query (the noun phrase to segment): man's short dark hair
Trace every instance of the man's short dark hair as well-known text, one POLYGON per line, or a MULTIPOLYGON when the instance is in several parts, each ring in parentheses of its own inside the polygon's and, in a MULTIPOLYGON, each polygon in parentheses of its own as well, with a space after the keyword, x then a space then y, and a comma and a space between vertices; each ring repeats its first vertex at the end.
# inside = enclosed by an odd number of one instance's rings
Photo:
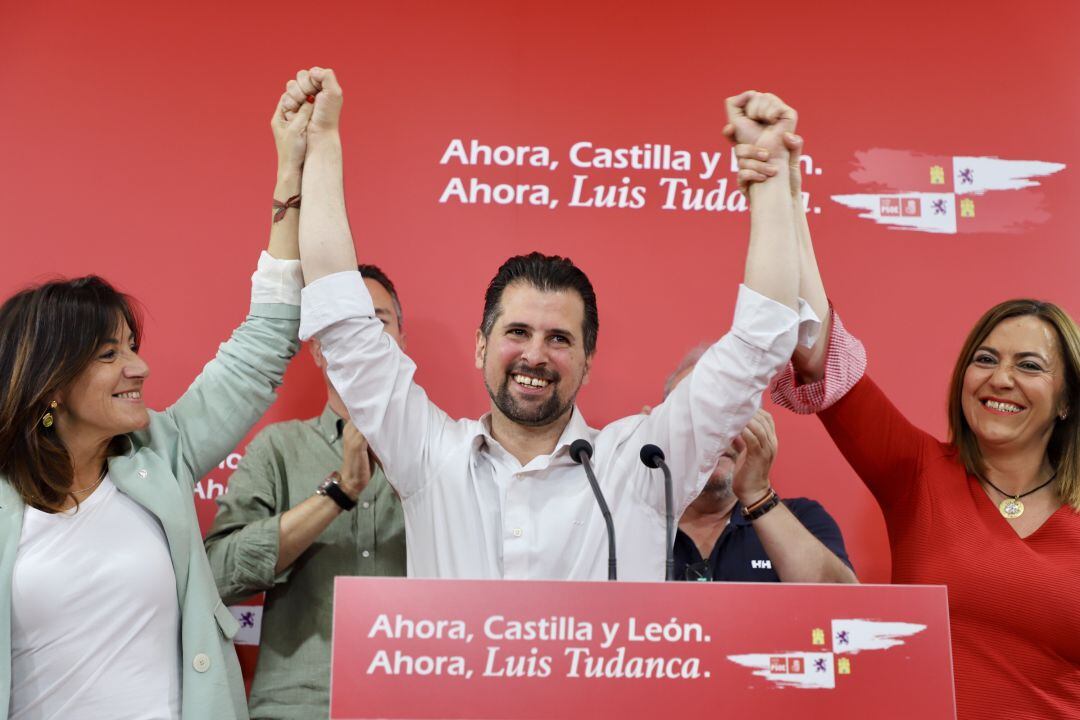
POLYGON ((501 297, 506 288, 515 282, 524 282, 543 292, 554 292, 572 289, 578 293, 584 303, 583 344, 586 356, 590 356, 595 352, 599 323, 595 293, 587 275, 568 258, 544 255, 538 252, 533 252, 527 255, 515 256, 505 261, 490 282, 486 292, 481 330, 488 338, 501 311, 501 297))
POLYGON ((363 278, 372 279, 381 285, 388 293, 391 296, 398 322, 399 329, 403 329, 403 314, 402 309, 394 284, 389 278, 378 266, 370 264, 358 264, 358 270, 363 278))

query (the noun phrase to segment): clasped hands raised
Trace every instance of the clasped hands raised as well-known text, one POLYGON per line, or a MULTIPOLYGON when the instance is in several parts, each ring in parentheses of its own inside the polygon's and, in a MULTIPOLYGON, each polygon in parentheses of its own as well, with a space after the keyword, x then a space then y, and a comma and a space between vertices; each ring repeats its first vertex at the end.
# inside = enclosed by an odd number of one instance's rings
POLYGON ((774 94, 746 91, 726 99, 728 122, 722 132, 734 145, 734 153, 738 161, 738 182, 741 190, 749 197, 749 186, 788 171, 792 196, 801 200, 801 171, 799 165, 803 143, 802 138, 795 134, 798 113, 774 94))
POLYGON ((287 82, 285 90, 275 108, 271 121, 271 125, 278 153, 279 168, 297 171, 302 167, 309 145, 326 140, 337 142, 343 98, 342 90, 330 68, 313 67, 296 73, 296 78, 287 82))

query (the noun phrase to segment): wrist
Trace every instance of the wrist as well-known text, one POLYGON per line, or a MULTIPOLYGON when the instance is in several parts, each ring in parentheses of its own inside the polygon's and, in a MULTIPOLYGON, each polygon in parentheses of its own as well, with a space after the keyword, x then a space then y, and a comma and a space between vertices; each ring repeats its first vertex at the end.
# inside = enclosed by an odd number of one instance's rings
POLYGON ((771 151, 769 159, 766 162, 766 164, 776 170, 778 175, 782 174, 786 176, 792 169, 790 161, 790 152, 785 148, 781 147, 780 149, 771 151))
POLYGON ((300 167, 283 167, 279 166, 275 186, 275 197, 279 192, 294 195, 300 191, 301 183, 302 171, 300 167))
POLYGON ((317 153, 338 151, 339 153, 341 149, 341 137, 338 129, 315 132, 309 131, 307 138, 307 155, 310 156, 317 153))
POLYGON ((736 498, 743 507, 749 507, 759 502, 767 497, 772 491, 771 485, 768 481, 763 484, 754 486, 755 487, 735 491, 736 498))
POLYGON ((353 500, 357 500, 362 491, 364 486, 358 477, 343 472, 339 474, 340 477, 339 484, 342 490, 353 500))
POLYGON ((341 510, 346 511, 352 510, 356 505, 355 499, 349 496, 341 486, 341 479, 339 473, 335 471, 330 474, 316 490, 316 494, 326 496, 336 504, 341 510))

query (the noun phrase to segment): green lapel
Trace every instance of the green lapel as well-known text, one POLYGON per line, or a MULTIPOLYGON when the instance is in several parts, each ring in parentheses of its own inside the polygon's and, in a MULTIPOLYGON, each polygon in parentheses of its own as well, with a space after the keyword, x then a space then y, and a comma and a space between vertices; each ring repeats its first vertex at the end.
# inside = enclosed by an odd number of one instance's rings
POLYGON ((178 599, 185 597, 189 572, 191 534, 190 519, 185 502, 191 504, 192 500, 181 497, 178 483, 170 467, 155 453, 142 449, 130 455, 109 458, 109 477, 119 490, 143 507, 158 519, 161 524, 167 539, 176 579, 178 599))

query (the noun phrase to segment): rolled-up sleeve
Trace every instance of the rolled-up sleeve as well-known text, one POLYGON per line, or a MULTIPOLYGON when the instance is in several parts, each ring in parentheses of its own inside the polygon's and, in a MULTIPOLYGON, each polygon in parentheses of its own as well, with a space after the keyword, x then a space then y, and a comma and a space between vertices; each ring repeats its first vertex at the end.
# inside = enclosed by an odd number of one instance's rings
POLYGON ((865 348, 861 342, 847 331, 835 309, 830 309, 832 316, 831 330, 826 355, 824 376, 815 382, 802 384, 791 362, 776 376, 771 386, 771 397, 776 404, 800 414, 813 414, 829 408, 850 391, 866 372, 867 358, 865 348))
POLYGON ((280 529, 277 489, 283 487, 284 479, 277 477, 279 465, 273 461, 273 453, 264 430, 249 445, 242 461, 230 478, 228 492, 217 497, 218 511, 204 543, 218 590, 226 603, 234 603, 288 579, 291 568, 275 574, 279 553, 280 529))

